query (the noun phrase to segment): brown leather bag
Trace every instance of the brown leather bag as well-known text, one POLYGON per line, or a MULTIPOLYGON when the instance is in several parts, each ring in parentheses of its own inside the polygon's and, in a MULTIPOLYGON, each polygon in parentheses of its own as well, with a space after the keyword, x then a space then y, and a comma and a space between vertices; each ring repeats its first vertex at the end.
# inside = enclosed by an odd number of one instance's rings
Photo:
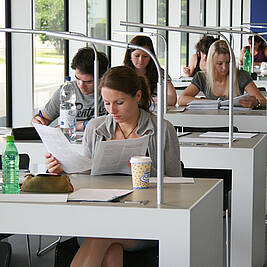
POLYGON ((26 192, 50 193, 68 193, 73 192, 73 186, 70 181, 67 175, 65 174, 58 175, 50 174, 38 174, 35 176, 31 174, 27 174, 26 176, 25 174, 26 179, 23 183, 21 189, 26 192))

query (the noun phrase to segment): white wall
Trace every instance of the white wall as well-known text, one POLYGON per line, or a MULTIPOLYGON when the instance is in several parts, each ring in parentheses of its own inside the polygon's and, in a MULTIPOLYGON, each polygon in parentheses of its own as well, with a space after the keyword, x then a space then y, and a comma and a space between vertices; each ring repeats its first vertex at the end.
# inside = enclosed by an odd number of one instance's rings
MULTIPOLYGON (((22 34, 18 33, 12 35, 12 99, 13 127, 24 126, 29 126, 31 119, 33 115, 33 66, 33 36, 30 34, 22 34)), ((16 28, 21 28, 32 29, 32 11, 31 0, 12 0, 11 3, 12 11, 11 9, 12 23, 11 27, 16 28)))

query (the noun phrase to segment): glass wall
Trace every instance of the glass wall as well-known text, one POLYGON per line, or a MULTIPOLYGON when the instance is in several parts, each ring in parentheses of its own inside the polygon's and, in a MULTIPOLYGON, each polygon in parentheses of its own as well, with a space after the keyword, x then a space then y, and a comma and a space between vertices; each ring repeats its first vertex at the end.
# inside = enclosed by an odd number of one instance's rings
MULTIPOLYGON (((107 22, 108 18, 108 0, 88 0, 88 36, 90 37, 102 39, 108 40, 108 26, 107 22)), ((98 44, 99 45, 96 45, 97 49, 106 53, 108 49, 107 46, 98 44)))
MULTIPOLYGON (((0 33, 0 126, 6 126, 6 60, 5 37, 5 33, 0 33)), ((5 0, 0 0, 0 27, 5 27, 5 0)))
MULTIPOLYGON (((34 107, 35 111, 42 108, 48 101, 57 88, 64 82, 64 41, 61 39, 39 35, 34 37, 34 103, 34 107)), ((64 31, 64 0, 34 0, 34 28, 37 29, 55 31, 64 31)))

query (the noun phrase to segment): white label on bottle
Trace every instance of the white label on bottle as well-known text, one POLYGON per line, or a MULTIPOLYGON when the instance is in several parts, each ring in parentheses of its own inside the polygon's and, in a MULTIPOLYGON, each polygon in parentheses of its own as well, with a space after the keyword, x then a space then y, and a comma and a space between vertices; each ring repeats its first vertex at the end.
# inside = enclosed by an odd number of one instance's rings
POLYGON ((75 110, 69 109, 71 110, 62 110, 61 108, 60 113, 60 128, 75 128, 76 124, 76 114, 75 110))

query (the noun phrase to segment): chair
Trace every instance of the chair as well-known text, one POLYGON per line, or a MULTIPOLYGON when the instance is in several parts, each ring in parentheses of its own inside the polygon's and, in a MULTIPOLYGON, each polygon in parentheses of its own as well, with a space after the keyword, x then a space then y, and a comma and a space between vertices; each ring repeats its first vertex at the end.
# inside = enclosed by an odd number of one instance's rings
MULTIPOLYGON (((20 157, 19 164, 19 169, 22 170, 29 170, 30 162, 30 158, 28 154, 22 153, 23 154, 19 154, 19 159, 20 157)), ((32 266, 32 260, 30 246, 29 235, 26 235, 26 241, 28 256, 28 262, 30 267, 32 266)), ((7 237, 13 235, 11 234, 0 234, 0 240, 7 237)), ((2 155, 0 155, 0 169, 2 169, 2 155)), ((2 266, 1 264, 0 266, 2 266)))
POLYGON ((10 244, 7 242, 0 242, 0 266, 3 267, 8 267, 10 263, 12 253, 12 249, 10 244))
MULTIPOLYGON (((158 254, 159 246, 154 247, 150 248, 139 251, 134 252, 130 252, 124 251, 123 254, 124 263, 123 264, 124 267, 137 267, 135 266, 144 267, 158 267, 158 254)), ((60 242, 56 245, 54 267, 69 267, 73 258, 77 252, 79 248, 76 236, 62 242, 60 242)))
MULTIPOLYGON (((187 127, 179 126, 175 126, 175 129, 179 131, 180 133, 183 129, 183 132, 209 132, 207 131, 214 132, 229 132, 229 127, 187 127)), ((233 132, 238 132, 238 129, 235 125, 233 128, 233 132)))

